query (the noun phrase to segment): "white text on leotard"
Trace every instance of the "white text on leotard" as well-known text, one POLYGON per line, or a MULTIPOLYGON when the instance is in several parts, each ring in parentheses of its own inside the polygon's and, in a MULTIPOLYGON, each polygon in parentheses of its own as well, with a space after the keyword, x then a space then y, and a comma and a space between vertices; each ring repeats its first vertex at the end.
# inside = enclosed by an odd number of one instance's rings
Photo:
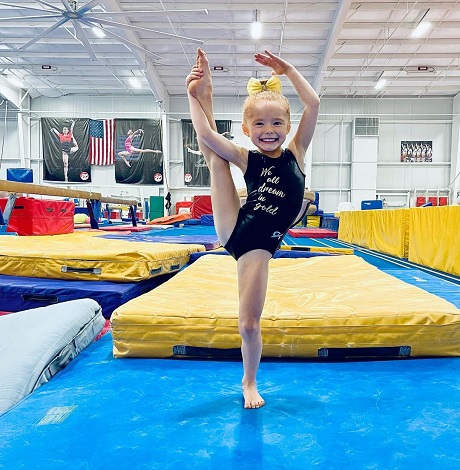
POLYGON ((266 177, 266 179, 258 189, 258 201, 254 207, 254 211, 261 210, 268 213, 272 215, 276 214, 278 210, 278 206, 268 205, 262 204, 266 199, 264 195, 266 193, 283 198, 286 196, 285 192, 267 184, 270 183, 274 185, 279 183, 281 177, 271 174, 274 166, 270 166, 272 167, 262 169, 261 176, 266 177))

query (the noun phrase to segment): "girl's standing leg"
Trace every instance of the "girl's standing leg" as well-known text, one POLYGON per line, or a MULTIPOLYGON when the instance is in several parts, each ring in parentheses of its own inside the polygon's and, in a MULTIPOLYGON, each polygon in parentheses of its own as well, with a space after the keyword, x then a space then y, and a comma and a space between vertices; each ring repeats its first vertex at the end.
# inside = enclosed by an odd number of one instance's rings
POLYGON ((242 386, 245 408, 258 408, 266 404, 258 392, 256 378, 262 352, 262 341, 260 321, 266 295, 268 279, 268 268, 271 254, 264 250, 254 250, 245 254, 238 259, 238 266, 239 312, 239 329, 242 339, 242 352, 244 373, 242 381, 242 386))

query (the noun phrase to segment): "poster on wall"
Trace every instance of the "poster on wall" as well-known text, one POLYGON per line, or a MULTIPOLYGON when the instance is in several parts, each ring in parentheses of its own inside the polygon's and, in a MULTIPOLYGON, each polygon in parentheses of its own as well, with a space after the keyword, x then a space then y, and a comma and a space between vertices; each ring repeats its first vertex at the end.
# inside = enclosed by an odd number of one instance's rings
POLYGON ((41 125, 43 149, 43 179, 48 181, 75 182, 91 182, 91 176, 89 160, 89 119, 55 118, 41 118, 41 125))
POLYGON ((432 162, 432 141, 401 141, 401 162, 432 162))
POLYGON ((117 183, 134 184, 164 184, 161 120, 135 119, 115 119, 115 178, 117 183))
MULTIPOLYGON (((203 155, 199 148, 195 131, 191 120, 183 119, 182 122, 183 151, 184 165, 184 184, 187 186, 197 186, 210 187, 210 174, 203 155)), ((231 130, 232 120, 216 120, 217 131, 229 139, 232 138, 231 130)))

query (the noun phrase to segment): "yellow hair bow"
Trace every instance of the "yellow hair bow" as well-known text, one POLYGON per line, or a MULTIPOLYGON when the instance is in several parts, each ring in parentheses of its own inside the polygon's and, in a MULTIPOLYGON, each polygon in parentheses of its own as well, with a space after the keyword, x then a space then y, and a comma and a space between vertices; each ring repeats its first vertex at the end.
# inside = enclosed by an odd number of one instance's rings
POLYGON ((251 95, 264 91, 272 91, 276 92, 281 93, 282 85, 280 79, 276 76, 272 76, 268 79, 258 79, 251 77, 247 85, 247 89, 250 96, 251 95))

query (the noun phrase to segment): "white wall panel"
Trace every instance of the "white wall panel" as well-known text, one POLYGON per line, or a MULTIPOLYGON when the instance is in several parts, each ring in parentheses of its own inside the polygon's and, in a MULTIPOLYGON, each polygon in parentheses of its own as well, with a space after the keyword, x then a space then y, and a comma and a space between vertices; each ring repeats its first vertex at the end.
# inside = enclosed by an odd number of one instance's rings
MULTIPOLYGON (((352 121, 355 116, 380 117, 380 135, 378 139, 377 170, 374 191, 378 193, 387 190, 398 192, 442 188, 446 187, 458 171, 458 150, 455 154, 454 166, 451 170, 451 149, 455 142, 452 132, 453 106, 454 100, 447 97, 411 99, 345 99, 322 98, 319 121, 308 158, 311 162, 307 179, 313 189, 321 188, 321 209, 329 212, 334 211, 339 203, 348 200, 351 185, 352 121), (400 140, 433 140, 433 164, 416 164, 404 165, 400 163, 400 140)), ((115 117, 134 118, 160 118, 163 112, 167 114, 171 132, 163 137, 169 140, 169 154, 164 157, 174 161, 170 166, 169 185, 177 188, 173 193, 173 201, 183 200, 197 194, 207 192, 208 188, 183 188, 182 141, 180 119, 189 117, 187 97, 172 97, 168 103, 157 104, 154 97, 77 97, 66 96, 58 99, 41 97, 31 101, 31 141, 28 151, 36 182, 40 182, 42 150, 38 121, 41 116, 105 118, 115 117)), ((137 197, 142 192, 145 196, 159 194, 160 188, 156 186, 144 186, 141 191, 137 185, 119 185, 114 182, 114 167, 92 167, 92 184, 78 184, 80 188, 100 189, 104 194, 129 194, 137 197)), ((250 141, 241 132, 241 113, 244 97, 214 99, 215 119, 231 119, 233 123, 234 142, 252 149, 250 141)), ((19 138, 16 119, 9 122, 6 134, 0 124, 0 136, 5 135, 3 157, 0 173, 0 178, 5 178, 7 166, 19 166, 19 138)), ((292 133, 296 130, 298 119, 303 107, 299 101, 294 99, 291 103, 292 121, 292 133)), ((239 170, 231 169, 236 183, 239 188, 243 181, 239 170)), ((368 168, 362 167, 363 183, 369 186, 368 168)), ((353 181, 361 178, 357 165, 353 181)), ((459 134, 458 125, 455 132, 459 134)))

